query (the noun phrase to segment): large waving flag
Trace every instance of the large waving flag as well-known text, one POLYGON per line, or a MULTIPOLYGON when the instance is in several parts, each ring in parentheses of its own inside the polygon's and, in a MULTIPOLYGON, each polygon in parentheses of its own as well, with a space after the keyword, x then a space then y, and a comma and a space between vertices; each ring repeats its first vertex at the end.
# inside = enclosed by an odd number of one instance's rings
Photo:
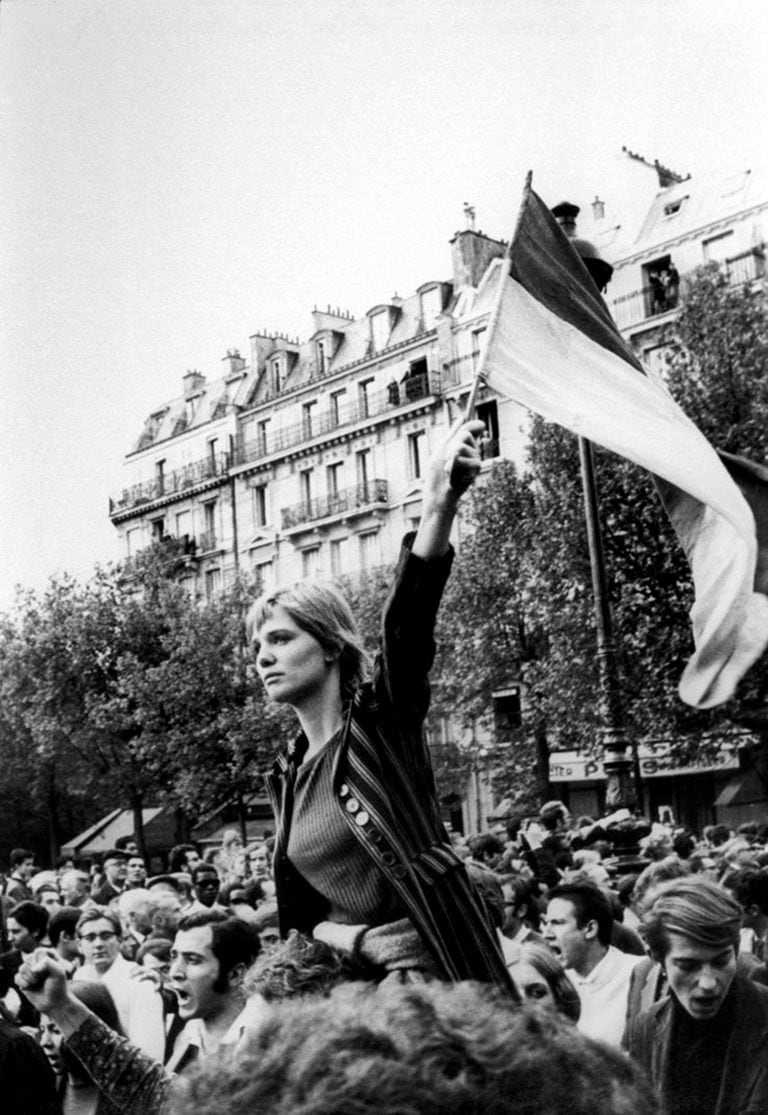
MULTIPOLYGON (((741 482, 750 465, 733 457, 724 462, 659 381, 646 374, 623 340, 579 255, 549 210, 531 188, 529 179, 502 275, 501 286, 478 375, 496 392, 514 399, 540 415, 633 461, 656 476, 660 494, 692 569, 695 597, 691 613, 695 650, 678 687, 684 702, 705 709, 730 699, 741 677, 768 645, 768 577, 764 565, 758 570, 758 534, 754 512, 727 469, 741 482)), ((768 474, 752 468, 753 495, 768 474)), ((756 508, 763 494, 751 501, 756 508)))

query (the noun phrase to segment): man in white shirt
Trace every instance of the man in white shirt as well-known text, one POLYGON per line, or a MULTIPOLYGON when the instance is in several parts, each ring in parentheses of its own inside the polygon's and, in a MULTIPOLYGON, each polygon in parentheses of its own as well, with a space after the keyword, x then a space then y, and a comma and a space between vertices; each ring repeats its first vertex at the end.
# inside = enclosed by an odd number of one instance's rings
POLYGON ((259 935, 254 927, 217 909, 209 909, 182 917, 174 942, 168 985, 178 998, 180 1018, 187 1023, 178 1038, 165 1068, 171 1072, 181 1072, 193 1061, 216 1052, 220 1047, 233 1046, 239 1042, 249 1024, 249 1010, 243 990, 243 978, 260 951, 259 935))
POLYGON ((118 917, 111 910, 95 907, 83 912, 77 926, 78 941, 84 962, 74 975, 75 981, 92 980, 104 983, 113 998, 121 1025, 131 1041, 161 1063, 164 1055, 165 1037, 162 998, 153 983, 133 977, 132 973, 138 971, 138 965, 124 959, 120 954, 121 925, 118 917))
POLYGON ((628 994, 632 971, 644 957, 624 953, 610 945, 612 917, 609 901, 597 886, 584 883, 562 884, 550 891, 544 929, 546 942, 564 966, 579 995, 581 1011, 578 1027, 585 1035, 617 1047, 621 1045, 625 1024, 628 994))

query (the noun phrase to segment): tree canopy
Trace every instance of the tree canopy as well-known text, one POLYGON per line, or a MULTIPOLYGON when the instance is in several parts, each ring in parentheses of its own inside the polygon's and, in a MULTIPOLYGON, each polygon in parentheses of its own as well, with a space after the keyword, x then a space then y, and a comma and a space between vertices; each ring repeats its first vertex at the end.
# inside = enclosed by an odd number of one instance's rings
POLYGON ((132 806, 139 837, 142 806, 161 802, 178 808, 190 823, 226 798, 251 792, 285 728, 284 720, 264 703, 243 634, 243 620, 249 597, 247 586, 238 582, 214 601, 204 604, 192 599, 175 577, 177 558, 172 543, 155 546, 122 568, 99 570, 85 586, 69 578, 51 581, 44 594, 22 593, 0 628, 0 748, 7 776, 2 791, 10 804, 26 793, 48 819, 50 847, 55 850, 62 834, 62 809, 67 810, 69 822, 88 813, 91 821, 107 808, 132 806))

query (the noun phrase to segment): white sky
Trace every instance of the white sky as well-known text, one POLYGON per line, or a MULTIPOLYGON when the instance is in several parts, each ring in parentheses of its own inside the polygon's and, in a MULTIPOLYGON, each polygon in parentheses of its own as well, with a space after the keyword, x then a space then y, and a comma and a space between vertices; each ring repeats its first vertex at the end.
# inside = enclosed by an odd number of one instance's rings
POLYGON ((0 365, 4 379, 0 431, 0 609, 9 606, 14 582, 38 589, 59 569, 87 577, 95 562, 118 558, 106 500, 120 485, 120 465, 150 411, 180 393, 182 374, 191 366, 216 379, 227 347, 249 354, 248 335, 263 328, 308 336, 312 306, 340 306, 357 316, 396 291, 405 296, 426 280, 450 277, 449 239, 463 224, 463 202, 476 206, 479 227, 492 236, 509 236, 526 170, 533 167, 535 188, 551 205, 565 197, 585 205, 594 196, 622 145, 683 172, 746 168, 762 157, 765 141, 768 4, 761 0, 260 0, 0 0, 0 365))

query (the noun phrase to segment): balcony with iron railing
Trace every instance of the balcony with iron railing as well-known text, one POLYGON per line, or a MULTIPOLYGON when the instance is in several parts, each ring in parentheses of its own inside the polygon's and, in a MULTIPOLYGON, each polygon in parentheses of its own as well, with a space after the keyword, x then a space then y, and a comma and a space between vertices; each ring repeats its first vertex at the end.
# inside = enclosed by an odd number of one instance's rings
POLYGON ((386 480, 374 479, 323 497, 313 498, 282 510, 282 529, 287 530, 311 522, 315 522, 336 516, 347 516, 368 510, 377 505, 386 505, 388 501, 388 485, 386 480))
MULTIPOLYGON (((666 290, 648 285, 612 301, 611 312, 618 328, 624 329, 648 320, 658 319, 676 311, 685 297, 685 287, 691 273, 683 276, 681 287, 666 290)), ((765 256, 762 248, 756 248, 724 261, 722 266, 729 283, 734 286, 744 285, 763 278, 765 274, 765 256)))
POLYGON ((227 476, 229 464, 228 454, 219 453, 210 455, 196 462, 188 464, 126 489, 110 501, 110 514, 116 514, 154 501, 164 497, 180 494, 205 481, 227 476))
POLYGON ((371 393, 351 404, 327 411, 317 416, 305 416, 302 421, 247 441, 238 440, 234 454, 233 463, 239 465, 294 448, 307 442, 330 435, 363 421, 380 417, 419 400, 441 394, 441 381, 439 373, 430 372, 410 377, 399 383, 393 381, 385 390, 371 393))
POLYGON ((215 530, 208 530, 203 532, 198 536, 197 543, 197 553, 208 553, 217 549, 217 536, 215 530))

